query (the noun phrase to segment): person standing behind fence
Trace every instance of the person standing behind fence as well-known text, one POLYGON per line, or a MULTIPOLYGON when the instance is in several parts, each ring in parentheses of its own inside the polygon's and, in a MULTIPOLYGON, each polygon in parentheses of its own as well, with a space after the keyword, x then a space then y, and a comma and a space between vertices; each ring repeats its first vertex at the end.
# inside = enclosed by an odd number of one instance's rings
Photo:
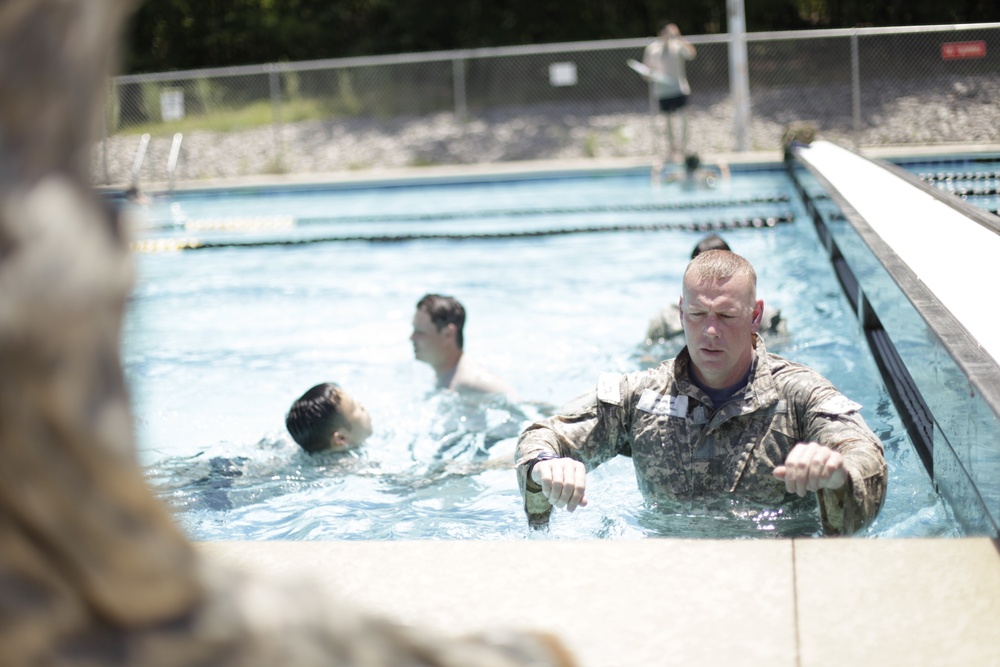
POLYGON ((685 72, 685 61, 692 60, 696 57, 696 48, 682 36, 677 25, 668 21, 659 33, 658 37, 645 48, 643 62, 651 71, 647 79, 653 81, 653 92, 659 100, 660 109, 666 114, 666 129, 668 148, 667 161, 682 159, 686 152, 688 133, 688 116, 686 107, 691 90, 685 72), (675 115, 680 115, 680 132, 679 143, 675 142, 673 119, 675 115))

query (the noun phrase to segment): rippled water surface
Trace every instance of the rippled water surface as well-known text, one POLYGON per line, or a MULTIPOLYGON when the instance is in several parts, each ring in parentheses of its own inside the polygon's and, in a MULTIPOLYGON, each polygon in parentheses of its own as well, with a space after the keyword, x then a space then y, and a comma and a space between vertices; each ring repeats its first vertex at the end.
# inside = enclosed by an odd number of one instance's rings
POLYGON ((139 238, 188 238, 259 245, 137 255, 138 280, 125 318, 124 355, 136 419, 140 457, 156 490, 175 509, 182 526, 193 539, 544 539, 811 535, 818 529, 818 516, 729 503, 651 507, 641 500, 628 459, 616 459, 589 475, 589 506, 572 514, 557 513, 547 532, 532 532, 526 526, 510 458, 519 429, 594 384, 601 371, 628 372, 673 354, 677 346, 644 344, 646 324, 662 305, 677 301, 682 271, 704 224, 794 216, 795 222, 721 232, 733 248, 756 264, 760 297, 783 312, 790 332, 768 348, 819 370, 864 408, 864 418, 885 443, 891 478, 887 502, 867 536, 960 536, 948 507, 938 499, 916 457, 812 228, 783 171, 735 172, 733 180, 710 190, 687 190, 676 184, 652 189, 645 175, 596 176, 501 183, 417 186, 272 194, 252 193, 159 200, 136 212, 139 238), (520 403, 435 392, 430 368, 413 360, 408 339, 414 304, 427 291, 454 295, 467 306, 466 352, 505 377, 524 398, 520 403), (335 381, 369 408, 376 432, 363 449, 349 455, 305 455, 284 431, 283 416, 294 399, 321 381, 335 381), (429 234, 487 238, 442 238, 388 242, 358 240, 273 246, 272 241, 429 234), (512 231, 590 230, 528 237, 496 238, 512 231))

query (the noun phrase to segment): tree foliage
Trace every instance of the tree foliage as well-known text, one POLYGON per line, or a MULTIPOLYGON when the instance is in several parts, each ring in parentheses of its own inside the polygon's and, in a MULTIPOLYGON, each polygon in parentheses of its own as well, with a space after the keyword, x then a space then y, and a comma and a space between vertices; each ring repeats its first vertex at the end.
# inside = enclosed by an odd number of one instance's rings
MULTIPOLYGON (((726 31, 726 0, 696 0, 684 3, 668 0, 492 0, 436 0, 432 2, 401 2, 389 0, 146 0, 132 20, 125 51, 125 71, 144 72, 368 55, 652 36, 664 20, 673 20, 686 35, 718 33, 726 31)), ((929 24, 1000 20, 1000 7, 991 0, 889 0, 879 3, 868 0, 745 0, 748 31, 803 29, 807 28, 929 24)))

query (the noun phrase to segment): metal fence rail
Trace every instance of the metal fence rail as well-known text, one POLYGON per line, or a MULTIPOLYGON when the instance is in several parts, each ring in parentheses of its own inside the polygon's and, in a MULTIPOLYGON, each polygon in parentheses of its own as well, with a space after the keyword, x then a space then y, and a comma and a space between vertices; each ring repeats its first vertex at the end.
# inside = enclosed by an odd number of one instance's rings
MULTIPOLYGON (((116 77, 107 94, 104 136, 93 156, 96 182, 127 183, 136 146, 144 132, 152 136, 140 177, 146 182, 166 180, 168 155, 173 134, 184 133, 184 146, 175 178, 192 179, 278 173, 579 157, 660 156, 665 149, 663 120, 653 109, 647 84, 624 64, 628 58, 640 59, 649 38, 269 64, 116 77)), ((781 134, 791 121, 809 121, 826 138, 859 146, 918 143, 979 143, 1000 141, 1000 24, 782 32, 746 34, 751 114, 744 136, 736 136, 729 72, 729 35, 688 36, 699 52, 686 68, 691 85, 689 149, 704 154, 735 151, 739 145, 755 150, 779 150, 781 134)))

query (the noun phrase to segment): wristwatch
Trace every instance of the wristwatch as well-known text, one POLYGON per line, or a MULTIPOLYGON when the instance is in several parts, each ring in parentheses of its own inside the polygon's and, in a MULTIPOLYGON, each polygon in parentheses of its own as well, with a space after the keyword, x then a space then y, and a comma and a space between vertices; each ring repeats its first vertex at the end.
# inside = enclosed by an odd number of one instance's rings
POLYGON ((536 464, 542 461, 562 458, 564 458, 554 453, 545 451, 542 451, 529 461, 526 468, 526 488, 531 491, 536 492, 541 490, 541 486, 534 482, 531 476, 533 468, 536 464), (531 487, 538 487, 536 488, 529 488, 531 487))

